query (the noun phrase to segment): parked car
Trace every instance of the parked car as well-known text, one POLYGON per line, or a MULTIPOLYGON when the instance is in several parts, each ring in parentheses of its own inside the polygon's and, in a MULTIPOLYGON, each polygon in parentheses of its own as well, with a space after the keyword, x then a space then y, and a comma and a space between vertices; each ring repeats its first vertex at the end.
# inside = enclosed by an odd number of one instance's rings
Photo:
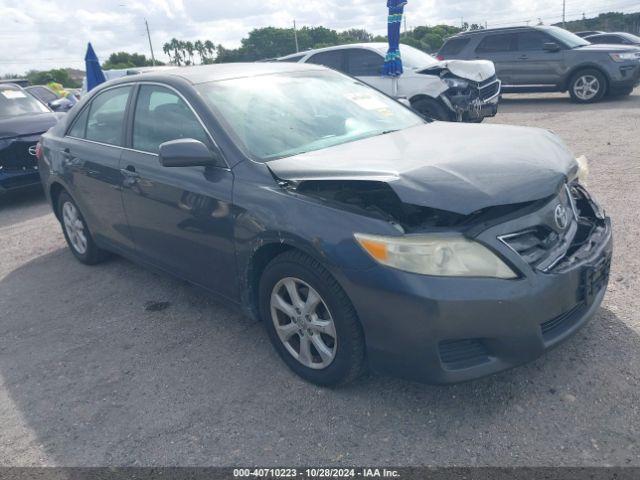
POLYGON ((309 381, 328 386, 353 380, 366 368, 424 381, 445 383, 469 380, 529 361, 571 336, 596 313, 606 290, 612 249, 611 222, 579 181, 582 169, 560 139, 546 130, 510 126, 431 122, 391 98, 350 77, 314 64, 265 63, 200 66, 118 79, 95 88, 59 124, 43 136, 39 160, 42 183, 74 256, 86 265, 101 262, 109 250, 203 286, 262 320, 277 352, 294 372, 309 381))
POLYGON ((495 75, 495 67, 488 61, 463 62, 458 61, 440 62, 424 52, 406 45, 401 45, 400 49, 405 71, 395 84, 392 78, 382 76, 382 68, 388 45, 384 43, 367 43, 337 46, 309 51, 280 58, 278 61, 320 64, 351 75, 391 96, 407 98, 415 110, 433 119, 447 121, 481 122, 485 117, 496 116, 500 93, 500 82, 495 75))
POLYGON ((37 170, 37 160, 35 154, 36 145, 41 135, 58 121, 58 116, 39 101, 34 98, 17 85, 4 83, 0 85, 0 194, 19 189, 39 186, 40 180, 37 170))
POLYGON ((607 33, 595 34, 584 38, 591 43, 594 44, 627 45, 640 46, 640 37, 627 32, 614 32, 612 33, 607 33))
POLYGON ((626 45, 593 45, 588 41, 558 27, 548 26, 516 27, 465 32, 448 39, 438 54, 442 57, 464 59, 483 58, 493 61, 505 92, 525 92, 568 91, 575 102, 590 103, 602 99, 605 94, 618 95, 629 95, 640 81, 640 48, 626 45))
POLYGON ((602 33, 606 33, 605 32, 599 31, 581 31, 579 32, 575 32, 575 36, 576 35, 582 38, 588 37, 588 36, 602 33))
POLYGON ((44 103, 52 110, 56 112, 66 112, 72 108, 77 103, 77 99, 75 96, 61 97, 48 87, 44 85, 36 85, 25 87, 25 90, 36 98, 44 103))

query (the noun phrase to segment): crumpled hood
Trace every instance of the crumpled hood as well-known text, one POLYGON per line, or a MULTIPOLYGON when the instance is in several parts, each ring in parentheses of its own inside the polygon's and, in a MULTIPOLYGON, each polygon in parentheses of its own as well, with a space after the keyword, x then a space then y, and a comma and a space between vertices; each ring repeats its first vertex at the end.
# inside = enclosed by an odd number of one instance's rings
POLYGON ((447 69, 453 74, 459 77, 477 82, 481 82, 495 75, 496 73, 494 64, 492 61, 484 60, 475 60, 471 61, 463 60, 444 60, 425 69, 418 69, 422 72, 427 72, 435 69, 436 70, 447 69))
POLYGON ((546 130, 512 126, 464 124, 433 122, 404 130, 307 153, 267 162, 268 166, 278 178, 295 181, 314 180, 363 180, 387 182, 403 202, 467 215, 486 207, 534 201, 556 194, 567 179, 575 176, 578 166, 573 157, 560 138, 546 130))
POLYGON ((23 115, 12 117, 0 117, 0 139, 43 133, 56 124, 61 115, 47 112, 37 114, 27 115, 23 115))

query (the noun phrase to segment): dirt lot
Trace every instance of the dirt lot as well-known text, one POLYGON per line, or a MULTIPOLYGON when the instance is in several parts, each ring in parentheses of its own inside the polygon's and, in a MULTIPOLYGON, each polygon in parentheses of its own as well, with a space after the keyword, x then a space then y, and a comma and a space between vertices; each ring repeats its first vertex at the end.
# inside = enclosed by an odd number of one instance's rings
POLYGON ((568 342, 532 364, 490 378, 451 387, 428 386, 374 376, 335 392, 303 383, 286 369, 271 347, 262 326, 221 305, 196 288, 117 258, 93 269, 79 264, 65 248, 58 224, 40 195, 23 195, 3 203, 0 212, 0 465, 320 465, 324 464, 465 465, 640 465, 640 346, 638 217, 640 213, 640 88, 632 97, 591 106, 572 105, 564 95, 507 96, 495 122, 546 127, 560 134, 577 155, 587 154, 592 166, 591 189, 613 217, 616 245, 612 282, 601 311, 594 321, 568 342), (145 310, 146 302, 170 302, 168 309, 153 312, 145 310))

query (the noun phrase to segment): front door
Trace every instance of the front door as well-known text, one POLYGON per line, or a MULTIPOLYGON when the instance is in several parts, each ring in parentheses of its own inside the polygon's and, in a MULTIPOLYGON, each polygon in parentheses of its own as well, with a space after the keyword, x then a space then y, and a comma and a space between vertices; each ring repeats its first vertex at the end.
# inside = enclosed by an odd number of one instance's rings
POLYGON ((545 33, 540 31, 531 30, 522 32, 516 34, 516 40, 517 60, 518 68, 514 70, 513 84, 518 85, 540 85, 551 86, 559 84, 563 76, 564 50, 550 51, 544 49, 545 43, 555 43, 559 45, 557 41, 545 33))
POLYGON ((497 77, 501 80, 504 85, 512 85, 518 69, 520 66, 518 62, 518 56, 515 50, 515 36, 511 33, 498 33, 494 34, 488 34, 482 38, 475 50, 475 58, 489 60, 494 63, 497 77))
POLYGON ((233 211, 231 203, 233 176, 229 169, 214 167, 162 167, 158 155, 160 144, 175 139, 192 138, 212 146, 212 140, 186 101, 174 89, 154 84, 141 84, 137 94, 130 138, 132 148, 123 152, 122 173, 125 177, 123 200, 126 213, 139 256, 153 264, 195 283, 202 285, 230 298, 235 298, 237 292, 233 235, 233 211))

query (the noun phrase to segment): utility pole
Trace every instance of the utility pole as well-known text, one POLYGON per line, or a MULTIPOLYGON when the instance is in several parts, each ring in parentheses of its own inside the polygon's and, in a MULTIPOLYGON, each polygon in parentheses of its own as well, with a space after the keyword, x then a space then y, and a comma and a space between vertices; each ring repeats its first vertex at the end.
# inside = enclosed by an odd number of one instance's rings
POLYGON ((153 48, 150 33, 148 23, 145 17, 145 24, 148 38, 150 49, 152 61, 153 66, 156 66, 156 62, 153 50, 153 48))
POLYGON ((404 23, 404 31, 405 37, 406 37, 408 29, 407 28, 407 21, 406 12, 403 19, 404 23))
POLYGON ((562 25, 564 29, 566 25, 566 0, 563 0, 563 6, 562 21, 562 25))
POLYGON ((297 28, 295 18, 293 22, 294 35, 295 41, 296 53, 300 52, 299 51, 299 46, 297 32, 297 28))

